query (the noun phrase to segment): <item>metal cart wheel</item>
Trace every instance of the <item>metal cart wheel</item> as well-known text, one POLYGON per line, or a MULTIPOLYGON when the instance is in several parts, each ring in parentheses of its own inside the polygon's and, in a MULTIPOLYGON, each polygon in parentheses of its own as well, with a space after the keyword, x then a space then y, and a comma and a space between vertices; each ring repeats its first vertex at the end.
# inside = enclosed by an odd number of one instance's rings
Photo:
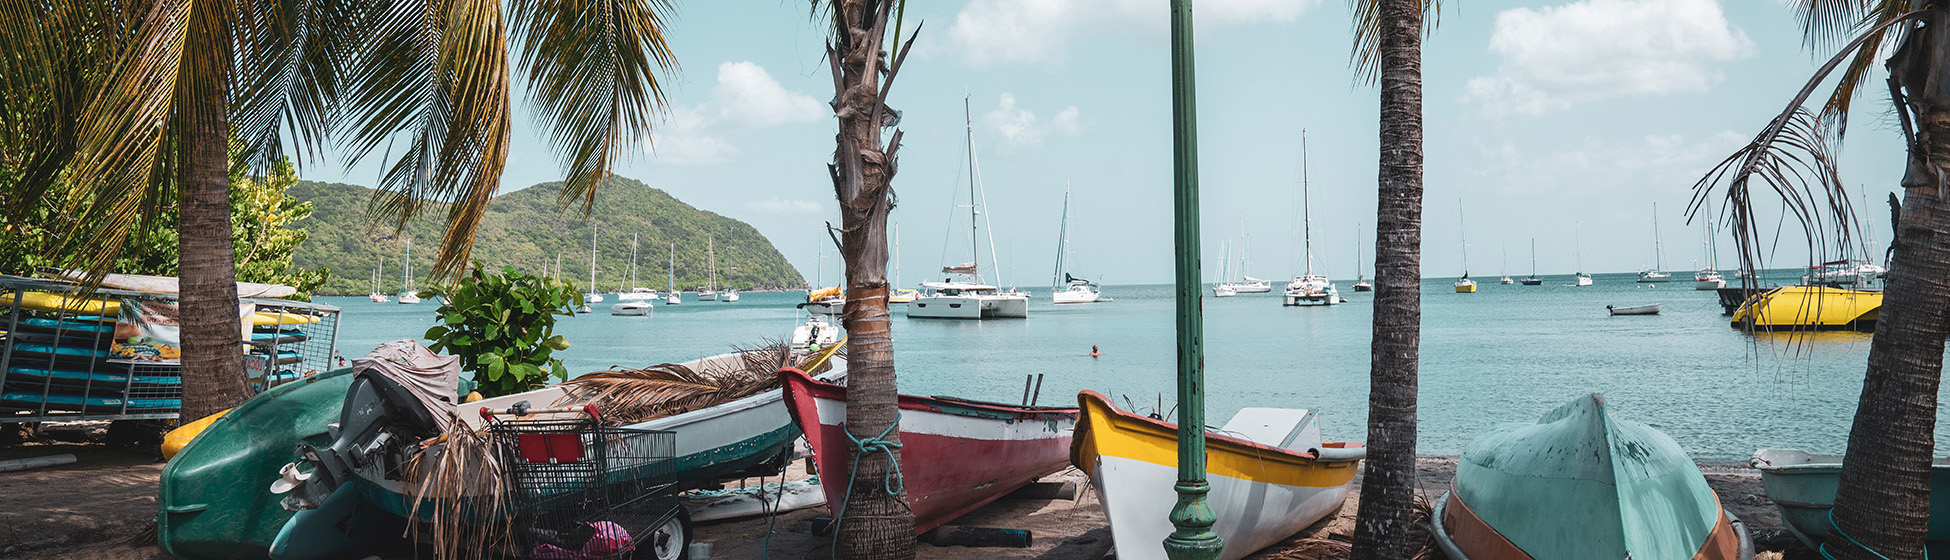
POLYGON ((641 544, 635 551, 634 560, 689 560, 688 547, 692 540, 692 525, 691 516, 687 508, 679 506, 675 515, 658 526, 646 532, 641 544))

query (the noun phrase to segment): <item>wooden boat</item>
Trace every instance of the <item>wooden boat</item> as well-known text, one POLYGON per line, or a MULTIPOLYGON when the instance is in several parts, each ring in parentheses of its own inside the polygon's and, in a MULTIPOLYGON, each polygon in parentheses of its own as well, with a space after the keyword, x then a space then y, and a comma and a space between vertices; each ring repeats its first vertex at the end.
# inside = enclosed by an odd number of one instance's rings
POLYGON ((1744 524, 1724 510, 1695 463, 1671 437, 1643 423, 1609 418, 1601 394, 1577 398, 1547 414, 1534 424, 1511 424, 1493 428, 1467 445, 1458 464, 1452 490, 1439 499, 1434 509, 1436 542, 1451 560, 1539 560, 1613 558, 1644 560, 1744 560, 1753 555, 1744 524))
POLYGON ((279 478, 279 466, 299 459, 296 450, 300 444, 324 447, 332 442, 327 425, 338 421, 340 408, 353 377, 350 369, 339 369, 268 389, 216 419, 164 465, 158 489, 158 545, 169 555, 191 559, 222 558, 264 558, 276 536, 292 516, 266 488, 279 478))
MULTIPOLYGON (((1218 519, 1212 528, 1225 542, 1220 559, 1235 560, 1285 539, 1340 509, 1366 451, 1357 444, 1323 443, 1315 414, 1307 410, 1244 408, 1221 429, 1207 434, 1207 478, 1212 488, 1207 498, 1218 519)), ((1164 559, 1161 543, 1174 529, 1166 515, 1178 498, 1172 488, 1177 476, 1177 425, 1119 410, 1100 394, 1086 390, 1078 396, 1084 413, 1072 448, 1071 463, 1088 473, 1102 497, 1119 560, 1164 559)))
POLYGON ((1661 304, 1655 303, 1642 305, 1620 307, 1607 305, 1607 309, 1610 315, 1656 315, 1660 313, 1661 309, 1661 304))
POLYGON ((1878 318, 1883 296, 1882 292, 1824 287, 1788 286, 1774 289, 1748 299, 1733 312, 1729 325, 1735 328, 1750 328, 1758 330, 1855 330, 1872 331, 1878 318))
MULTIPOLYGON (((1768 496, 1776 505, 1787 528, 1807 546, 1816 550, 1829 533, 1829 513, 1835 501, 1843 460, 1841 455, 1819 455, 1792 449, 1760 449, 1749 462, 1760 471, 1763 485, 1768 496)), ((1935 556, 1950 554, 1950 458, 1940 458, 1933 462, 1931 473, 1931 513, 1925 547, 1935 556)))
MULTIPOLYGON (((917 532, 926 532, 1065 467, 1078 412, 1076 408, 1016 406, 945 398, 899 395, 901 470, 908 504, 914 515, 917 532)), ((845 431, 847 388, 816 380, 796 369, 781 370, 787 408, 812 447, 829 508, 837 516, 841 501, 847 492, 851 465, 848 437, 845 431)))

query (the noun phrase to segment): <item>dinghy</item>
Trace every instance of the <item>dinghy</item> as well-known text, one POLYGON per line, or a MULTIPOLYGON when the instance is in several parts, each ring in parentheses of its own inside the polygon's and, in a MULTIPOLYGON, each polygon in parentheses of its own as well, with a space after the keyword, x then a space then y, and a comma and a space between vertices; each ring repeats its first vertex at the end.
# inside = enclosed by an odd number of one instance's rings
MULTIPOLYGON (((901 472, 908 504, 914 515, 917 534, 926 532, 1065 467, 1078 412, 1076 408, 1019 406, 935 397, 899 395, 901 472)), ((794 422, 804 431, 813 450, 830 511, 837 517, 850 480, 851 458, 846 430, 847 390, 844 386, 818 381, 795 369, 780 370, 786 401, 794 422)))
MULTIPOLYGON (((1841 455, 1819 455, 1793 449, 1760 449, 1749 462, 1759 470, 1766 493, 1779 509, 1784 525, 1809 548, 1818 550, 1830 530, 1829 515, 1836 497, 1843 460, 1841 455)), ((1931 470, 1930 515, 1925 547, 1934 556, 1950 555, 1950 458, 1939 458, 1933 462, 1931 470)))
MULTIPOLYGON (((1366 451, 1359 444, 1323 443, 1315 412, 1306 410, 1246 407, 1217 431, 1207 433, 1207 479, 1212 488, 1207 499, 1217 518, 1212 530, 1224 540, 1220 560, 1235 560, 1283 540, 1340 509, 1366 451)), ((1119 410, 1100 393, 1085 391, 1078 395, 1083 414, 1072 450, 1072 463, 1090 475, 1093 485, 1100 491, 1119 560, 1150 560, 1167 558, 1160 544, 1174 529, 1167 515, 1178 498, 1172 488, 1177 476, 1177 425, 1119 410)))
POLYGON ((1661 304, 1655 303, 1643 305, 1616 307, 1618 306, 1606 306, 1610 315, 1656 315, 1660 313, 1661 309, 1661 304))
POLYGON ((1746 560, 1753 551, 1744 525, 1724 509, 1694 462, 1672 438, 1645 423, 1609 418, 1602 395, 1594 394, 1574 400, 1543 416, 1537 423, 1500 425, 1469 443, 1458 463, 1452 489, 1438 500, 1434 510, 1436 543, 1451 560, 1561 560, 1603 558, 1646 560, 1746 560))

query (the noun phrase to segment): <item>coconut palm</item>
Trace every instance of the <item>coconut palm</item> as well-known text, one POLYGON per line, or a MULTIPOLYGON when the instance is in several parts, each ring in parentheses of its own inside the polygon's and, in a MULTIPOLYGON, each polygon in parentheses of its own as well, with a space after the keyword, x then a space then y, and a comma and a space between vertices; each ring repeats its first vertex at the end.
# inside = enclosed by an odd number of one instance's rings
POLYGON ((1852 1, 1802 0, 1794 4, 1810 47, 1841 47, 1779 114, 1745 147, 1711 170, 1696 186, 1693 213, 1710 203, 1722 206, 1742 255, 1742 269, 1759 269, 1763 245, 1751 202, 1757 196, 1777 196, 1785 200, 1818 256, 1850 246, 1856 216, 1835 169, 1829 143, 1843 138, 1850 103, 1863 91, 1878 61, 1888 70, 1887 91, 1909 150, 1901 205, 1884 297, 1839 485, 1826 552, 1842 559, 1922 558, 1929 513, 1930 467, 1945 338, 1950 329, 1944 318, 1950 304, 1950 175, 1950 92, 1941 85, 1950 77, 1950 4, 1905 0, 1852 1), (1820 110, 1802 108, 1824 81, 1838 68, 1844 69, 1820 110))
POLYGON ((1369 406, 1368 452, 1357 515, 1353 559, 1407 559, 1416 551, 1410 533, 1416 478, 1417 405, 1420 310, 1419 297, 1423 161, 1421 45, 1435 0, 1350 0, 1355 12, 1355 64, 1362 77, 1380 84, 1379 198, 1375 247, 1375 280, 1369 406))
POLYGON ((54 250, 99 273, 132 238, 154 227, 160 208, 180 206, 184 417, 199 417, 231 406, 246 396, 229 218, 227 145, 241 142, 249 165, 265 170, 290 148, 314 158, 336 144, 355 162, 377 157, 385 167, 368 215, 398 226, 427 211, 444 212, 448 227, 433 273, 450 278, 466 263, 476 226, 498 188, 511 137, 510 58, 517 55, 536 112, 569 169, 563 201, 590 204, 613 159, 648 133, 650 113, 664 101, 655 75, 676 67, 661 33, 668 0, 599 0, 594 2, 458 0, 0 0, 0 144, 16 155, 21 181, 4 202, 11 213, 47 196, 60 201, 70 220, 54 250), (78 224, 107 224, 107 228, 84 231, 78 224))
POLYGON ((836 238, 845 264, 846 298, 842 320, 847 334, 849 399, 846 428, 854 440, 867 443, 853 447, 855 465, 837 530, 840 557, 861 560, 913 558, 915 542, 914 521, 897 484, 888 484, 899 459, 898 400, 887 299, 887 218, 895 204, 891 185, 902 134, 898 129, 883 143, 882 130, 893 127, 899 116, 883 103, 913 41, 899 43, 901 0, 813 0, 814 13, 826 15, 831 24, 826 53, 837 92, 833 104, 838 122, 837 146, 829 169, 842 215, 836 238), (895 26, 893 42, 885 40, 890 18, 895 26), (888 46, 898 47, 898 53, 886 53, 888 46))

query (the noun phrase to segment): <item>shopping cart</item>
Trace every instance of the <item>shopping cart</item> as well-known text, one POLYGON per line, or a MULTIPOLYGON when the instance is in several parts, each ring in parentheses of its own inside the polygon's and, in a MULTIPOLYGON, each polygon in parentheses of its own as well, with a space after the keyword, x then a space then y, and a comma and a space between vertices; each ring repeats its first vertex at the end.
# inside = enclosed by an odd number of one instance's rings
POLYGON ((508 501, 514 509, 517 546, 526 557, 544 560, 592 560, 608 558, 648 558, 674 560, 681 557, 689 541, 689 522, 676 498, 672 484, 646 481, 667 480, 674 450, 674 432, 602 426, 600 412, 592 405, 566 409, 530 409, 524 401, 507 410, 480 409, 500 450, 508 501))

